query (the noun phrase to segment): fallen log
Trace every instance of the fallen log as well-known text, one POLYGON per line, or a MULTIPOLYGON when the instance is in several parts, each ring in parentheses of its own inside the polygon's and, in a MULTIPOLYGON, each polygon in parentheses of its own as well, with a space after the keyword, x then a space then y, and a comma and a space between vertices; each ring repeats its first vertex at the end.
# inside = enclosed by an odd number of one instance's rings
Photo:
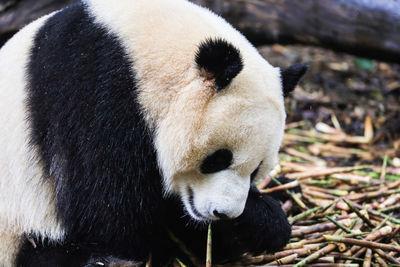
POLYGON ((192 0, 197 4, 207 7, 219 14, 230 22, 249 38, 255 45, 275 43, 287 44, 298 43, 320 46, 361 56, 394 62, 400 62, 400 1, 394 0, 323 0, 304 0, 300 1, 286 0, 233 0, 229 1, 219 0, 192 0))
MULTIPOLYGON (((400 1, 394 0, 327 0, 323 1, 315 0, 292 1, 288 0, 191 0, 197 4, 207 7, 225 18, 242 32, 256 45, 276 43, 287 44, 297 43, 320 46, 339 51, 351 53, 359 56, 394 62, 400 62, 400 1)), ((0 46, 19 29, 33 20, 45 14, 63 7, 76 0, 0 0, 0 46)))

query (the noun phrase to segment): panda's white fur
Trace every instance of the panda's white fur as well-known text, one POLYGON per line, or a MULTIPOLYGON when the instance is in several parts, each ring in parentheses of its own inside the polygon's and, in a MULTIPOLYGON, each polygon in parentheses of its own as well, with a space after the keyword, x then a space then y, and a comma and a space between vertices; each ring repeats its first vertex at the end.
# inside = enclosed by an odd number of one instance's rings
POLYGON ((38 160, 35 148, 29 145, 29 136, 28 124, 26 120, 26 76, 25 72, 30 50, 35 34, 51 14, 39 19, 25 27, 2 47, 0 51, 0 147, 0 225, 0 266, 11 266, 20 244, 20 240, 23 233, 42 233, 54 240, 62 239, 63 231, 55 216, 54 195, 54 189, 42 179, 42 167, 38 160))
MULTIPOLYGON (((280 70, 271 66, 243 36, 222 19, 209 11, 183 0, 120 0, 116 1, 102 0, 86 0, 86 4, 91 15, 110 32, 119 37, 128 55, 132 56, 137 77, 140 103, 147 121, 156 133, 155 144, 159 165, 163 175, 165 194, 178 194, 192 217, 199 220, 215 218, 214 209, 234 219, 242 213, 250 186, 250 175, 262 161, 257 177, 264 176, 277 162, 277 154, 283 134, 285 116, 280 74, 280 70), (216 93, 212 82, 202 76, 194 60, 199 44, 208 38, 222 38, 238 49, 242 55, 244 68, 223 91, 216 93), (207 155, 220 148, 229 148, 233 153, 233 164, 226 170, 211 174, 201 174, 198 167, 207 155), (193 203, 202 217, 192 211, 188 194, 188 185, 193 188, 193 203)), ((26 120, 26 67, 35 34, 53 13, 32 23, 15 35, 0 51, 0 241, 0 266, 11 266, 20 245, 19 240, 24 233, 36 233, 54 240, 63 240, 64 232, 55 216, 54 196, 55 188, 42 179, 42 168, 36 149, 28 143, 29 126, 26 120)))

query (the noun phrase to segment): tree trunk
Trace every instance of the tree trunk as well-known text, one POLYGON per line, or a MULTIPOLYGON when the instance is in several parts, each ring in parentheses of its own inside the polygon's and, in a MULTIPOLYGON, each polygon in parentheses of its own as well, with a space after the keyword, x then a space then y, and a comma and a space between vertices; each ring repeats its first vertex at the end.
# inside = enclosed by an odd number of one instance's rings
MULTIPOLYGON (((321 46, 358 55, 382 60, 400 62, 400 0, 286 0, 191 0, 198 4, 209 8, 224 17, 243 33, 256 45, 275 43, 289 44, 298 43, 321 46)), ((76 0, 0 0, 0 45, 20 28, 36 18, 66 5, 76 0)))
POLYGON ((390 61, 400 62, 400 0, 394 0, 259 0, 251 0, 247 1, 241 0, 192 0, 197 4, 207 7, 224 17, 244 34, 256 45, 274 43, 281 43, 285 44, 297 43, 308 44, 325 47, 340 51, 348 52, 356 55, 390 61))

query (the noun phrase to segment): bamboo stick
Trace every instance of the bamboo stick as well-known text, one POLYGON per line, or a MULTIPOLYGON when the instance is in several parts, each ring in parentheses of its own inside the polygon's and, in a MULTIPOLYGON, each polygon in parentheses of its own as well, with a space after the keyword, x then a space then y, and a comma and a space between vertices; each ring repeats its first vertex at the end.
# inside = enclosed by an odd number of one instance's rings
POLYGON ((383 258, 387 259, 386 260, 391 262, 400 266, 400 261, 386 253, 380 249, 374 249, 374 250, 377 254, 383 258))
POLYGON ((207 243, 206 260, 206 267, 211 267, 212 265, 212 235, 211 222, 208 226, 207 237, 207 243))
POLYGON ((376 253, 374 255, 375 260, 379 263, 380 266, 384 267, 388 267, 388 266, 384 260, 376 253))
POLYGON ((300 240, 302 241, 287 244, 283 249, 283 250, 294 249, 303 248, 305 244, 305 240, 300 240))
POLYGON ((348 233, 352 233, 352 231, 350 229, 343 225, 339 222, 329 216, 325 216, 326 218, 337 226, 341 229, 348 233))
MULTIPOLYGON (((398 204, 384 208, 380 209, 379 212, 384 213, 382 212, 387 212, 391 211, 398 210, 400 209, 400 203, 398 204)), ((400 201, 400 197, 398 200, 400 201)))
POLYGON ((313 170, 296 173, 294 173, 286 175, 288 179, 302 179, 314 177, 324 176, 333 174, 338 173, 347 172, 351 172, 351 171, 364 169, 369 167, 371 166, 353 166, 351 167, 343 167, 329 168, 313 170))
MULTIPOLYGON (((370 209, 367 209, 367 212, 373 215, 378 216, 386 219, 387 215, 381 212, 370 209)), ((400 224, 400 219, 390 218, 387 220, 395 224, 400 224)), ((362 209, 362 206, 356 203, 348 201, 351 203, 351 204, 359 209, 362 209)))
POLYGON ((371 265, 372 255, 372 251, 371 249, 367 249, 366 253, 364 258, 363 267, 370 267, 371 265))
POLYGON ((398 246, 379 243, 371 241, 361 240, 350 238, 338 236, 328 235, 324 235, 324 238, 328 241, 342 242, 345 243, 356 245, 371 248, 377 248, 385 250, 400 252, 400 247, 398 246))
POLYGON ((299 254, 294 254, 278 259, 269 263, 263 266, 279 265, 282 265, 292 263, 297 259, 298 255, 299 254))
POLYGON ((309 263, 322 256, 325 255, 330 252, 336 248, 336 244, 329 244, 324 247, 308 256, 304 259, 298 263, 293 266, 296 267, 300 267, 304 266, 309 263))
MULTIPOLYGON (((334 223, 328 222, 329 223, 324 223, 316 225, 313 225, 300 230, 298 230, 292 231, 292 237, 301 237, 311 233, 320 232, 325 232, 325 231, 337 229, 337 227, 334 223)), ((341 222, 346 225, 347 223, 349 226, 350 222, 349 219, 342 219, 348 221, 341 222)), ((342 220, 337 220, 340 221, 342 220)))
POLYGON ((287 213, 288 213, 293 206, 293 201, 289 199, 283 203, 281 207, 284 212, 287 213))
POLYGON ((354 205, 352 205, 352 203, 344 198, 342 200, 347 204, 352 211, 356 213, 358 217, 364 221, 367 225, 371 227, 375 227, 375 226, 367 217, 362 214, 358 208, 354 207, 354 205))
POLYGON ((321 245, 322 244, 313 244, 313 246, 309 246, 297 249, 293 249, 285 250, 272 254, 263 255, 255 257, 248 258, 243 261, 242 262, 243 265, 249 265, 258 263, 263 262, 267 262, 272 261, 291 255, 296 254, 299 256, 309 255, 310 254, 314 251, 319 249, 321 245))
POLYGON ((285 184, 276 186, 271 188, 263 189, 260 190, 260 193, 266 194, 278 191, 289 189, 295 188, 295 187, 299 186, 299 182, 300 181, 296 180, 285 184))
POLYGON ((383 185, 385 181, 386 176, 387 160, 388 158, 386 154, 385 155, 383 161, 381 174, 380 177, 381 186, 381 190, 383 190, 383 185))
POLYGON ((317 157, 312 156, 308 154, 304 153, 292 148, 287 148, 285 151, 289 154, 293 156, 301 158, 308 161, 312 162, 316 165, 321 167, 321 166, 325 167, 327 163, 326 162, 326 161, 321 159, 317 157))
MULTIPOLYGON (((290 190, 286 189, 285 191, 303 210, 307 210, 308 208, 295 193, 290 192, 290 190)), ((277 179, 272 176, 270 177, 276 184, 281 185, 282 185, 277 179)))

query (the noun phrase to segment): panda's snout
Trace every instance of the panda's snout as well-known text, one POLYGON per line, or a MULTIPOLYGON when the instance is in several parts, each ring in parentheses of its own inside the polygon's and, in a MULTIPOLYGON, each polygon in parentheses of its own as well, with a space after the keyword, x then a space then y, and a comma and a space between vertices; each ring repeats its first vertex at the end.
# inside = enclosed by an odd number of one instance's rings
POLYGON ((237 210, 233 211, 223 211, 225 210, 220 211, 216 209, 214 209, 210 215, 214 218, 212 219, 222 219, 220 220, 234 219, 241 215, 242 212, 237 210))
POLYGON ((210 209, 209 213, 209 217, 214 220, 219 220, 234 219, 241 215, 244 209, 244 207, 243 203, 239 203, 235 201, 231 202, 226 201, 228 202, 224 203, 226 205, 219 205, 216 207, 210 209))
POLYGON ((250 181, 249 177, 241 177, 231 170, 225 170, 214 174, 210 174, 192 182, 190 185, 184 184, 181 188, 182 201, 184 204, 186 210, 194 220, 202 221, 228 219, 234 219, 241 215, 244 209, 248 194, 250 185, 250 181))
MULTIPOLYGON (((184 203, 187 211, 194 219, 202 221, 206 220, 220 220, 233 219, 241 215, 244 209, 245 203, 247 198, 247 194, 240 197, 236 196, 237 197, 232 196, 228 197, 227 196, 220 198, 210 197, 209 193, 207 194, 202 194, 202 192, 195 193, 190 187, 188 190, 188 197, 184 199, 183 203, 184 203)), ((218 193, 217 196, 221 196, 218 193)))

